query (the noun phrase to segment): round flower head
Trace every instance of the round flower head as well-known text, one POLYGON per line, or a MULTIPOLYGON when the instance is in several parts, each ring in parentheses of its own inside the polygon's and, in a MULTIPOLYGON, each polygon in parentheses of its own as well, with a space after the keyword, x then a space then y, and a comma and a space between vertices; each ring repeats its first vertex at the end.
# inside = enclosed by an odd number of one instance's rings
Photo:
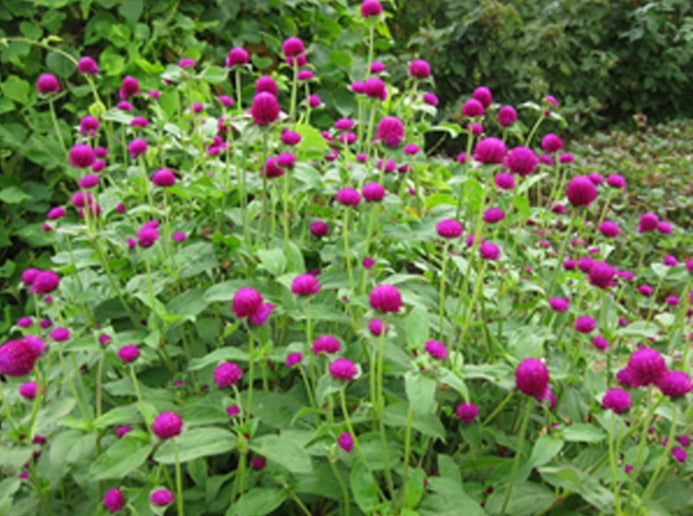
POLYGON ((442 360, 446 359, 448 355, 448 350, 444 344, 436 340, 428 340, 425 344, 425 350, 431 357, 442 360))
POLYGON ((78 65, 78 69, 79 73, 93 75, 97 74, 99 70, 98 65, 94 59, 88 56, 80 58, 78 65))
POLYGON ((262 304, 263 300, 261 294, 256 290, 250 287, 243 287, 235 293, 232 303, 232 307, 235 315, 240 318, 249 317, 256 313, 262 304))
POLYGON ((80 188, 84 189, 88 189, 93 188, 99 184, 99 177, 92 174, 90 174, 83 177, 79 180, 79 184, 80 188))
POLYGON ((602 408, 608 409, 620 414, 626 411, 632 407, 632 400, 629 393, 619 388, 612 388, 607 391, 602 400, 602 408))
POLYGON ((132 431, 132 427, 128 425, 124 425, 116 428, 115 432, 118 438, 121 438, 131 431, 132 431))
POLYGON ((436 224, 436 231, 438 235, 444 238, 456 238, 461 236, 463 231, 462 225, 459 221, 452 219, 444 219, 436 224))
POLYGON ((249 322, 255 326, 263 326, 275 308, 275 305, 271 303, 263 303, 256 312, 249 317, 249 322))
POLYGON ((341 131, 348 131, 354 128, 355 124, 354 120, 347 118, 342 118, 337 120, 334 124, 334 128, 341 131))
POLYGON ((280 112, 280 107, 276 96, 267 92, 261 92, 256 94, 252 103, 251 112, 255 125, 267 125, 277 120, 280 112))
POLYGON ((474 159, 482 163, 501 163, 505 160, 507 153, 507 148, 504 142, 498 138, 492 137, 487 137, 478 142, 474 150, 474 159))
POLYGON ((312 235, 320 238, 325 236, 329 232, 329 227, 327 223, 321 220, 312 222, 309 229, 312 235))
POLYGON ((483 242, 480 247, 480 253, 484 259, 496 261, 499 258, 500 250, 497 245, 489 242, 483 242))
POLYGON ((177 242, 184 242, 187 238, 186 234, 182 232, 176 232, 172 235, 172 239, 177 242))
POLYGON ((676 447, 671 449, 671 454, 679 463, 683 463, 686 462, 687 458, 687 453, 684 448, 679 447, 676 447))
POLYGON ((456 412, 456 416, 465 424, 469 424, 473 422, 473 420, 477 418, 479 414, 479 410, 476 404, 472 403, 463 403, 457 406, 456 412))
POLYGON ((248 63, 250 59, 249 53, 244 49, 239 47, 235 47, 229 50, 225 63, 227 67, 232 67, 238 65, 242 65, 248 63))
POLYGON ((609 238, 613 238, 617 237, 620 233, 620 229, 617 223, 612 221, 607 220, 602 223, 599 227, 599 231, 605 236, 609 238))
POLYGON ((168 169, 161 169, 156 171, 152 177, 152 183, 160 187, 169 187, 174 185, 176 181, 176 177, 172 171, 168 169))
POLYGON ((50 220, 56 220, 62 218, 66 215, 66 212, 64 208, 60 206, 56 207, 54 207, 50 209, 47 215, 47 219, 50 220))
POLYGON ((663 234, 670 234, 673 232, 673 228, 670 222, 666 221, 660 221, 657 228, 658 231, 663 234))
POLYGON ((430 76, 431 72, 431 68, 428 62, 424 60, 420 59, 415 59, 410 63, 409 68, 409 74, 417 78, 426 78, 430 76))
POLYGON ((337 338, 331 335, 326 335, 319 337, 313 342, 312 347, 312 351, 314 355, 319 355, 320 353, 333 354, 339 352, 341 348, 341 344, 337 338))
POLYGON ((167 506, 173 503, 174 499, 174 495, 170 490, 166 489, 158 489, 151 493, 150 498, 151 503, 156 506, 163 507, 167 506))
POLYGON ((311 108, 315 108, 319 107, 322 103, 321 99, 318 95, 312 94, 308 96, 308 103, 311 108))
POLYGON ((423 94, 422 99, 425 104, 429 105, 434 106, 434 107, 438 105, 439 101, 438 97, 433 93, 431 92, 427 92, 423 94))
POLYGON ((375 310, 384 312, 397 313, 402 306, 402 300, 400 292, 395 286, 388 284, 383 284, 376 287, 371 291, 369 301, 371 307, 375 310))
POLYGON ((369 321, 368 326, 370 333, 375 336, 380 336, 383 331, 387 332, 388 327, 385 327, 384 322, 380 319, 376 319, 369 321))
POLYGON ((554 297, 549 300, 549 303, 553 310, 557 312, 566 312, 569 308, 569 301, 563 298, 558 297, 554 297))
POLYGON ((367 201, 372 202, 377 202, 383 199, 386 192, 384 187, 381 184, 373 182, 375 183, 368 183, 362 187, 362 192, 363 196, 367 201))
POLYGON ((33 319, 30 317, 23 317, 18 320, 16 324, 18 326, 22 328, 27 328, 33 325, 33 319))
POLYGON ((80 120, 80 132, 84 135, 96 136, 95 135, 100 126, 100 122, 95 116, 87 115, 80 120))
POLYGON ((292 368, 301 362, 303 358, 303 354, 299 352, 293 352, 288 355, 286 359, 286 363, 287 367, 292 368))
POLYGON ((371 64, 370 69, 370 73, 373 74, 377 74, 385 72, 386 70, 385 64, 380 61, 373 61, 371 64))
POLYGON ((640 219, 639 226, 639 230, 643 232, 649 232, 654 231, 658 228, 659 220, 656 214, 648 212, 642 215, 640 219))
POLYGON ((597 190, 594 184, 585 176, 577 176, 572 178, 567 187, 567 196, 569 201, 575 206, 589 206, 596 198, 597 194, 597 190))
POLYGON ((371 77, 364 82, 362 87, 363 93, 369 97, 377 99, 384 100, 387 98, 387 92, 384 81, 377 77, 371 77))
POLYGON ((356 365, 350 360, 343 358, 338 358, 330 364, 329 371, 332 376, 337 379, 347 381, 352 380, 357 375, 358 371, 356 365))
POLYGON ((50 331, 50 338, 57 342, 62 342, 66 341, 70 339, 71 333, 69 329, 62 327, 57 327, 50 331))
POLYGON ((136 158, 147 151, 148 147, 146 140, 138 138, 129 143, 127 149, 132 158, 136 158))
POLYGON ((615 188, 622 189, 626 187, 626 181, 624 177, 618 174, 612 174, 607 177, 606 182, 609 186, 611 186, 615 188))
POLYGON ((243 375, 242 369, 236 364, 232 362, 224 362, 216 367, 214 374, 214 380, 218 387, 222 388, 234 385, 240 380, 243 375))
POLYGON ((301 296, 308 296, 317 294, 320 291, 321 287, 319 280, 314 276, 310 274, 301 274, 294 279, 291 286, 291 292, 296 295, 301 296))
POLYGON ((179 61, 179 67, 183 69, 188 68, 194 68, 196 65, 196 61, 190 58, 184 58, 179 61))
POLYGON ((542 138, 541 146, 544 151, 545 152, 550 154, 562 149, 564 145, 562 140, 557 134, 549 133, 542 138))
POLYGON ((490 106, 492 102, 492 94, 489 88, 485 86, 479 86, 473 91, 472 97, 482 103, 485 109, 490 106))
POLYGON ((78 168, 86 168, 91 166, 94 162, 96 158, 94 151, 88 144, 77 144, 70 149, 69 156, 69 161, 71 166, 78 168))
POLYGON ((163 412, 155 418, 152 424, 152 429, 155 435, 163 439, 171 438, 177 436, 181 433, 183 422, 180 416, 174 412, 163 412))
POLYGON ((507 127, 513 123, 517 120, 517 113, 514 107, 507 105, 502 107, 501 107, 497 115, 497 120, 499 124, 503 127, 507 127))
POLYGON ((294 131, 288 130, 284 130, 280 136, 281 142, 287 145, 295 145, 301 142, 301 138, 300 134, 294 131))
POLYGON ((602 178, 601 174, 595 173, 591 173, 586 177, 592 181, 595 186, 597 186, 601 185, 603 181, 603 176, 602 178))
POLYGON ((150 247, 160 238, 160 234, 156 228, 149 226, 145 226, 138 231, 136 235, 137 240, 140 246, 144 248, 150 247))
POLYGON ((595 263, 594 259, 588 256, 586 256, 579 259, 577 264, 579 269, 584 272, 589 272, 594 265, 595 263))
POLYGON ((539 160, 535 154, 530 148, 519 146, 511 150, 507 157, 505 164, 510 170, 512 172, 524 178, 535 170, 539 160))
POLYGON ((353 449, 354 445, 354 440, 349 432, 343 432, 339 437, 337 441, 338 446, 343 450, 348 453, 353 449))
POLYGON ((24 382, 19 388, 18 391, 20 395, 24 398, 28 400, 34 400, 36 396, 37 392, 37 383, 34 381, 24 382))
POLYGON ((693 386, 689 375, 681 371, 669 371, 656 383, 664 395, 672 399, 684 396, 693 389, 693 386))
POLYGON ((599 335, 593 338, 592 342, 593 346, 601 351, 606 351, 604 350, 608 349, 609 345, 608 341, 603 336, 599 335))
POLYGON ((45 294, 53 291, 59 286, 60 278, 54 271, 40 271, 34 278, 30 287, 30 293, 45 294))
POLYGON ((121 360, 126 363, 130 363, 135 361, 139 357, 140 353, 139 348, 135 345, 126 345, 119 349, 118 355, 121 360))
POLYGON ((381 4, 378 0, 364 0, 360 7, 360 13, 363 18, 367 18, 375 16, 379 16, 383 11, 383 8, 381 4))
POLYGON ((381 140, 390 147, 398 147, 401 141, 404 137, 404 126, 402 122, 399 118, 392 116, 387 116, 380 121, 377 128, 377 138, 381 140))
POLYGON ((501 208, 495 207, 490 208, 483 213, 483 218, 484 222, 489 223, 496 223, 501 221, 504 219, 505 215, 504 211, 501 208))
POLYGON ((285 172, 282 168, 278 166, 276 158, 268 158, 264 164, 260 168, 260 175, 269 178, 275 178, 283 176, 285 172))
POLYGON ((520 363, 517 368, 515 373, 516 385, 521 392, 529 396, 540 397, 545 393, 549 382, 549 372, 547 367, 541 360, 534 358, 527 358, 520 363))
POLYGON ((255 84, 255 93, 267 92, 275 96, 278 94, 278 86, 275 80, 270 76, 265 75, 258 78, 255 84))
POLYGON ((113 488, 106 492, 103 499, 103 503, 107 510, 111 512, 115 513, 119 511, 124 507, 125 503, 124 497, 121 490, 118 488, 113 488))
POLYGON ((644 386, 657 383, 665 377, 667 373, 667 367, 664 359, 657 350, 648 347, 644 347, 634 352, 633 352, 628 362, 627 369, 631 372, 632 376, 631 384, 635 387, 644 386))
POLYGON ((497 188, 504 190, 511 190, 515 188, 516 184, 515 179, 511 174, 507 173, 503 172, 496 175, 494 179, 497 188))
POLYGON ((675 256, 671 255, 668 255, 664 257, 663 262, 664 265, 672 267, 673 267, 679 264, 678 260, 675 256))
POLYGON ((127 76, 123 79, 119 93, 121 100, 128 100, 130 96, 141 93, 140 92, 139 84, 137 79, 131 76, 127 76))
POLYGON ((590 283, 602 289, 606 289, 610 286, 614 285, 613 279, 617 271, 606 262, 597 262, 589 269, 588 278, 590 283))
POLYGON ((50 74, 42 74, 37 81, 36 88, 39 93, 43 94, 54 93, 58 93, 60 90, 60 85, 58 79, 54 75, 50 74))
POLYGON ((409 156, 415 155, 419 153, 421 149, 418 145, 414 144, 406 144, 404 148, 404 154, 407 155, 411 155, 409 156))
POLYGON ((341 204, 347 206, 357 206, 360 202, 360 195, 357 189, 347 187, 342 189, 335 194, 335 199, 341 204))
POLYGON ((478 100, 473 98, 468 100, 463 104, 462 113, 463 116, 473 118, 478 117, 482 117, 485 111, 483 104, 478 100))
POLYGON ((596 321, 592 317, 588 316, 579 316, 576 320, 574 328, 577 331, 581 333, 590 333, 596 329, 596 321))
POLYGON ((297 37, 290 37, 283 42, 282 51, 285 57, 294 57, 304 53, 305 51, 305 47, 301 39, 297 37))

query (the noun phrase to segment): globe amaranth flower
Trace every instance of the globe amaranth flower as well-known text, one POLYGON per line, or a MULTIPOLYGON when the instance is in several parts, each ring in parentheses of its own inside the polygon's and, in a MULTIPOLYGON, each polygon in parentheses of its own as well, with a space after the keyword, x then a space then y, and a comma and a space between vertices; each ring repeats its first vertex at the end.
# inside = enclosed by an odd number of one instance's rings
POLYGON ((448 355, 448 351, 445 345, 439 341, 435 340, 428 340, 425 344, 424 350, 433 358, 442 360, 446 359, 448 355))
POLYGON ((294 131, 283 129, 280 139, 282 143, 293 146, 298 144, 301 140, 301 135, 294 131))
POLYGON ((504 219, 505 215, 504 211, 500 208, 496 207, 493 207, 488 209, 483 213, 482 217, 484 222, 493 224, 501 221, 504 219))
POLYGON ((609 345, 608 341, 603 336, 599 335, 593 338, 592 343, 594 347, 601 351, 606 351, 604 350, 608 349, 609 345))
POLYGON ((163 507, 167 506, 173 503, 174 499, 173 493, 169 490, 164 488, 165 489, 158 489, 152 492, 150 496, 150 500, 152 504, 156 506, 163 507))
POLYGON ((99 184, 100 180, 98 176, 90 174, 81 178, 78 183, 80 188, 84 189, 88 189, 96 187, 99 184))
POLYGON ((133 95, 140 93, 139 83, 137 79, 131 76, 127 76, 123 78, 123 79, 119 93, 121 100, 127 100, 133 95))
POLYGON ((322 103, 321 99, 318 95, 312 94, 308 96, 308 103, 311 108, 315 108, 320 107, 322 103))
POLYGON ((552 309, 557 312, 566 312, 569 308, 569 300, 559 297, 550 298, 549 303, 552 309))
POLYGON ((256 313, 263 303, 263 299, 260 293, 252 287, 244 287, 235 292, 232 302, 232 307, 235 315, 240 318, 249 317, 256 313))
POLYGON ((515 374, 516 385, 521 392, 529 396, 541 397, 546 392, 549 381, 549 372, 547 367, 541 360, 534 358, 527 358, 520 363, 517 368, 515 374))
POLYGON ((270 157, 265 162, 260 168, 259 172, 261 176, 269 178, 275 178, 283 176, 285 172, 284 169, 278 166, 276 158, 270 157))
POLYGON ((232 385, 236 385, 243 375, 242 369, 236 364, 232 362, 224 362, 216 367, 214 373, 214 381, 220 389, 232 385))
POLYGON ((681 371, 669 371, 656 383, 664 395, 672 399, 684 396, 693 390, 693 386, 689 375, 681 371))
POLYGON ((619 388, 612 388, 607 391, 602 400, 602 408, 608 409, 620 414, 626 411, 632 407, 632 399, 629 393, 619 388))
POLYGON ((360 7, 360 13, 363 18, 367 18, 375 16, 379 16, 383 12, 383 8, 381 4, 378 0, 364 0, 360 7))
POLYGON ((496 118, 498 122, 502 127, 506 127, 514 123, 517 119, 517 112, 513 106, 506 105, 500 108, 496 118))
POLYGON ((439 101, 438 97, 433 93, 431 92, 427 92, 422 95, 422 99, 425 104, 429 105, 434 106, 434 107, 438 105, 439 101))
POLYGON ((113 488, 106 492, 103 499, 103 503, 107 510, 111 512, 115 513, 119 511, 123 508, 125 504, 125 500, 122 491, 118 488, 113 488))
POLYGON ((188 68, 193 68, 197 65, 196 64, 195 60, 191 58, 184 58, 179 61, 179 67, 183 69, 188 68))
POLYGON ((159 240, 160 234, 156 228, 152 226, 145 225, 138 231, 136 235, 137 241, 141 247, 146 248, 151 247, 155 242, 159 240))
POLYGON ((609 238, 613 238, 617 237, 620 233, 620 229, 617 223, 612 221, 607 220, 607 221, 602 222, 598 229, 605 236, 609 238))
POLYGON ((42 74, 38 79, 36 84, 36 88, 39 93, 43 94, 54 93, 58 93, 60 90, 60 85, 58 79, 54 75, 50 74, 42 74))
MULTIPOLYGON (((387 98, 387 92, 384 81, 378 77, 371 77, 364 82, 362 86, 362 92, 369 97, 384 100, 387 98)), ((352 83, 352 90, 354 86, 352 83)), ((355 92, 359 93, 358 91, 354 90, 355 92)))
POLYGON ((98 73, 99 69, 98 65, 94 59, 88 56, 80 58, 78 62, 78 69, 79 73, 84 74, 94 75, 98 73))
POLYGON ((292 293, 299 296, 308 296, 317 294, 320 291, 321 287, 319 280, 314 276, 310 274, 300 274, 292 281, 291 290, 292 293))
POLYGON ((380 336, 384 330, 387 334, 388 327, 385 326, 383 320, 379 319, 376 319, 369 321, 368 326, 370 333, 375 336, 380 336))
POLYGON ((84 135, 95 136, 97 131, 100 127, 100 121, 95 117, 91 115, 88 115, 83 117, 80 121, 80 132, 84 135))
POLYGON ((414 59, 409 65, 409 74, 417 78, 425 78, 429 77, 431 73, 431 69, 430 65, 427 61, 420 59, 414 59))
POLYGON ((155 435, 163 439, 171 438, 177 436, 181 433, 183 422, 180 416, 174 412, 163 412, 154 419, 152 426, 152 430, 155 435))
POLYGON ((279 103, 275 95, 265 91, 257 93, 253 99, 251 109, 251 113, 254 123, 262 126, 270 124, 278 119, 280 111, 279 103))
POLYGON ((337 338, 331 335, 324 335, 317 338, 313 343, 311 348, 314 355, 319 355, 320 353, 333 354, 339 352, 341 348, 341 344, 337 338))
POLYGON ((665 234, 667 235, 672 233, 673 232, 673 228, 670 222, 666 221, 660 221, 658 224, 657 229, 661 234, 665 234))
POLYGON ((684 448, 679 447, 675 447, 671 449, 671 454, 679 463, 683 463, 686 462, 687 458, 687 453, 684 448))
POLYGON ((282 53, 287 57, 295 57, 305 52, 305 48, 304 44, 300 38, 296 37, 290 37, 284 41, 282 47, 282 53))
MULTIPOLYGON (((24 383, 18 388, 19 395, 28 400, 34 400, 36 396, 37 392, 37 383, 34 381, 30 381, 24 383)), ((45 386, 42 390, 42 392, 45 391, 45 386)))
POLYGON ((498 174, 493 178, 497 188, 504 190, 510 190, 514 189, 516 185, 515 179, 512 174, 504 172, 498 174))
POLYGON ((456 238, 461 236, 463 231, 463 227, 461 223, 454 219, 443 219, 436 224, 436 231, 438 235, 444 238, 456 238))
POLYGON ((324 237, 329 232, 329 227, 327 223, 321 220, 311 222, 309 229, 312 235, 319 238, 324 237))
POLYGON ((493 137, 488 137, 479 141, 474 148, 474 159, 482 163, 501 163, 505 160, 507 153, 507 148, 505 144, 501 139, 493 137))
POLYGON ((69 162, 71 166, 78 168, 86 168, 92 165, 96 158, 94 151, 88 144, 77 144, 70 149, 69 156, 69 162))
POLYGON ((596 321, 592 317, 588 316, 578 316, 575 323, 574 327, 577 332, 582 333, 590 333, 596 329, 596 321))
POLYGON ((338 358, 330 364, 329 371, 332 376, 337 379, 347 381, 352 380, 357 375, 358 371, 357 367, 351 360, 344 358, 338 358))
POLYGON ((373 182, 374 183, 368 183, 363 186, 362 191, 363 197, 369 202, 377 202, 383 199, 386 193, 385 188, 381 184, 373 182))
POLYGON ((139 348, 135 345, 126 345, 119 349, 118 355, 121 360, 125 363, 130 363, 135 361, 139 357, 140 353, 139 348))
POLYGON ((55 290, 59 286, 60 278, 54 271, 38 271, 36 275, 33 278, 30 284, 30 293, 43 294, 49 293, 55 290))
POLYGON ((399 118, 392 116, 387 116, 380 121, 377 128, 377 138, 381 140, 390 147, 398 147, 401 141, 404 137, 404 126, 402 122, 399 118))
POLYGON ((500 250, 498 246, 492 243, 488 242, 483 242, 480 247, 480 252, 481 256, 485 259, 494 261, 498 259, 500 254, 500 250))
POLYGON ((169 169, 161 169, 156 171, 153 175, 151 180, 154 185, 161 187, 168 187, 173 186, 176 182, 176 177, 174 173, 169 169))
POLYGON ((463 104, 462 111, 462 115, 466 117, 474 118, 483 116, 485 111, 483 104, 478 100, 473 98, 468 100, 463 104))
POLYGON ((340 204, 347 206, 357 206, 360 202, 361 197, 357 189, 348 187, 340 190, 336 193, 335 198, 340 204))
POLYGON ((303 354, 299 352, 293 352, 288 355, 286 359, 286 363, 287 367, 292 368, 301 362, 303 358, 303 354))
POLYGON ((492 102, 492 94, 489 88, 485 86, 478 86, 473 92, 472 97, 482 103, 483 107, 486 108, 490 106, 492 102))
POLYGON ((233 66, 246 64, 250 61, 250 57, 248 52, 244 49, 239 47, 235 47, 229 50, 225 63, 226 67, 233 67, 233 66))
POLYGON ((17 321, 16 325, 22 328, 27 328, 33 325, 33 319, 30 317, 22 317, 17 321))
POLYGON ((256 312, 249 317, 250 323, 255 326, 260 326, 264 325, 269 317, 276 307, 271 303, 263 303, 256 312))
POLYGON ((519 146, 512 149, 507 156, 505 164, 511 172, 523 177, 525 177, 533 172, 537 166, 539 161, 533 150, 527 147, 519 146))
POLYGON ((340 118, 334 123, 333 127, 340 131, 349 131, 354 128, 355 124, 355 120, 348 118, 340 118))
POLYGON ((644 347, 633 352, 628 362, 627 368, 630 372, 632 376, 631 385, 634 387, 647 386, 645 385, 656 384, 666 376, 668 370, 664 359, 657 350, 648 347, 644 347))
POLYGON ((639 231, 644 232, 649 232, 654 231, 658 228, 659 220, 656 214, 649 212, 642 214, 640 219, 639 226, 639 231))
POLYGON ((24 339, 9 340, 0 347, 0 373, 7 376, 20 377, 28 375, 33 369, 35 363, 41 352, 37 347, 33 346, 24 339))
POLYGON ((553 153, 563 148, 564 145, 562 140, 557 134, 549 133, 542 138, 541 145, 542 149, 547 153, 553 153))
POLYGON ((469 424, 473 422, 479 415, 479 410, 476 404, 472 403, 465 403, 467 402, 459 404, 456 410, 456 416, 465 424, 469 424))
POLYGON ((582 257, 578 260, 577 265, 580 270, 584 272, 589 272, 594 265, 595 264, 595 260, 588 256, 584 256, 586 257, 582 257))
POLYGON ((132 158, 136 158, 147 151, 148 147, 147 141, 143 139, 139 138, 129 143, 127 148, 128 152, 132 158))
POLYGON ((378 286, 377 286, 371 291, 369 299, 370 306, 375 310, 383 312, 397 313, 402 306, 402 301, 401 294, 395 286, 388 284, 383 284, 378 286))
POLYGON ((673 267, 679 264, 678 260, 675 256, 671 255, 666 255, 663 260, 663 264, 670 267, 673 267))
POLYGON ((577 176, 572 178, 567 187, 567 191, 566 191, 568 199, 574 206, 589 206, 596 198, 597 194, 597 190, 593 182, 586 176, 577 176))
POLYGON ((589 270, 588 275, 588 279, 591 284, 599 288, 604 289, 614 285, 613 279, 616 274, 617 270, 605 262, 596 262, 589 270))
POLYGON ((348 453, 352 450, 354 446, 354 442, 353 438, 349 432, 344 432, 340 434, 337 440, 338 446, 344 451, 348 453))

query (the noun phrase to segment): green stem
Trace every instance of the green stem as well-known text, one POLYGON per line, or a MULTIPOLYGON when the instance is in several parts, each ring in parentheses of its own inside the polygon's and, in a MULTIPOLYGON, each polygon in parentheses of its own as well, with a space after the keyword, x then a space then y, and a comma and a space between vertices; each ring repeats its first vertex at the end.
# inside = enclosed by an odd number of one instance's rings
MULTIPOLYGON (((377 365, 376 386, 377 414, 381 440, 383 457, 385 465, 385 470, 386 484, 391 498, 394 499, 394 486, 392 478, 388 450, 387 446, 388 440, 384 422, 385 418, 384 413, 385 406, 384 393, 384 358, 385 326, 384 326, 379 338, 377 365)), ((385 319, 382 324, 386 324, 385 319)))
POLYGON ((349 213, 350 211, 348 207, 344 207, 343 224, 343 237, 345 257, 345 261, 348 274, 349 282, 351 291, 354 291, 355 286, 354 281, 354 277, 351 262, 351 258, 349 248, 349 213))
POLYGON ((344 501, 343 502, 343 512, 344 516, 349 516, 350 512, 350 502, 349 491, 340 473, 335 464, 334 460, 330 459, 329 462, 334 475, 340 487, 344 501))
POLYGON ((52 95, 48 97, 49 103, 49 107, 54 128, 62 150, 63 150, 63 156, 67 155, 67 149, 61 131, 58 121, 56 113, 52 95))
POLYGON ((176 500, 178 516, 184 516, 183 496, 182 477, 180 459, 179 461, 178 446, 174 437, 172 442, 174 454, 175 464, 176 486, 176 500))
POLYGON ((439 300, 439 335, 443 336, 443 329, 445 306, 446 269, 448 260, 449 242, 447 239, 443 246, 441 261, 441 272, 439 300))
POLYGON ((403 507, 407 497, 409 474, 409 463, 411 452, 412 429, 413 419, 413 405, 409 402, 407 413, 407 417, 405 435, 405 447, 404 462, 403 485, 401 502, 401 506, 403 507))
POLYGON ((557 257, 557 262, 549 287, 546 291, 547 295, 552 296, 553 288, 558 278, 558 276, 562 267, 562 261, 569 241, 570 241, 573 227, 578 215, 578 210, 577 208, 572 211, 567 229, 557 257))
POLYGON ((520 463, 520 459, 522 455, 525 436, 534 400, 530 396, 527 401, 521 425, 518 443, 510 477, 500 514, 504 516, 510 499, 516 478, 517 471, 520 463))
POLYGON ((252 401, 253 394, 254 372, 255 353, 254 338, 253 334, 250 330, 248 333, 249 345, 249 359, 248 382, 248 391, 245 406, 246 406, 245 419, 246 423, 250 419, 251 415, 252 401))
POLYGON ((654 472, 651 476, 640 502, 644 506, 646 506, 655 489, 659 483, 659 476, 664 465, 676 441, 675 440, 678 412, 676 404, 672 402, 672 411, 671 424, 667 444, 660 457, 654 472))
POLYGON ((134 364, 130 363, 130 373, 137 399, 138 407, 145 423, 145 425, 150 435, 152 432, 144 405, 136 374, 135 373, 134 364))
POLYGON ((11 411, 3 390, 2 385, 3 382, 0 381, 0 397, 2 401, 3 407, 7 418, 13 428, 16 429, 17 427, 16 423, 11 414, 11 411))

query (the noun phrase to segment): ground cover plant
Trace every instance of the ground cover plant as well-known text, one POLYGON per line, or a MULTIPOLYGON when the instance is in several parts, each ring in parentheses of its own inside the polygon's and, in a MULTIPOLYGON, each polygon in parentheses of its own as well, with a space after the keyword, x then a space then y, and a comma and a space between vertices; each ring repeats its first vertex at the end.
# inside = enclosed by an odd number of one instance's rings
POLYGON ((2 417, 0 508, 10 514, 420 514, 683 514, 691 510, 691 462, 686 458, 691 430, 690 389, 691 239, 682 221, 651 206, 641 211, 629 206, 629 186, 623 175, 609 171, 582 174, 558 133, 563 125, 559 102, 553 96, 509 107, 482 85, 464 100, 459 121, 436 124, 435 72, 423 58, 409 61, 406 80, 393 82, 375 50, 385 14, 379 1, 366 0, 353 13, 363 35, 348 51, 363 55, 363 66, 342 89, 354 98, 331 127, 320 127, 316 114, 324 108, 311 62, 311 43, 292 36, 282 43, 281 67, 271 76, 256 73, 244 48, 231 48, 224 63, 202 62, 183 56, 156 78, 157 89, 143 89, 154 78, 125 76, 113 107, 100 95, 98 62, 88 55, 77 61, 80 75, 68 83, 46 73, 35 84, 55 129, 52 135, 63 159, 60 184, 70 201, 47 211, 44 231, 55 249, 48 265, 27 264, 20 281, 27 296, 24 316, 11 327, 0 350, 2 417), (54 108, 83 79, 94 99, 90 109, 61 124, 54 108), (424 137, 464 136, 465 150, 453 161, 424 150, 424 137))

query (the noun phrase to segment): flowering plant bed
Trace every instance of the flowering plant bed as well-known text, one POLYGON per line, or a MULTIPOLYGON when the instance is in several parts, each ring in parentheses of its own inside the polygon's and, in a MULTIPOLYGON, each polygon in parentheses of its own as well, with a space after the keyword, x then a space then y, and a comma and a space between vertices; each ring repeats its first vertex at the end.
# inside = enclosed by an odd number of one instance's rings
MULTIPOLYGON (((628 186, 621 175, 582 174, 559 136, 542 128, 562 123, 554 97, 516 107, 497 104, 488 88, 478 87, 464 105, 459 123, 432 124, 436 103, 430 66, 422 58, 412 61, 404 84, 393 84, 374 52, 384 9, 377 0, 366 0, 355 15, 363 18, 365 55, 347 88, 358 106, 327 128, 311 125, 313 113, 324 108, 314 91, 309 48, 296 36, 284 41, 282 68, 272 76, 254 74, 245 49, 232 48, 223 67, 186 58, 164 72, 160 90, 142 91, 138 78, 124 77, 117 105, 107 108, 98 92, 98 63, 87 56, 76 63, 95 100, 90 113, 73 120, 73 134, 54 133, 65 159, 63 186, 71 192, 68 204, 50 209, 44 228, 55 248, 50 269, 26 268, 21 279, 27 293, 26 311, 0 349, 2 416, 0 507, 12 514, 98 513, 248 515, 281 514, 490 514, 681 514, 692 509, 691 468, 686 452, 691 431, 690 324, 692 259, 660 252, 660 241, 677 232, 682 243, 692 243, 681 228, 650 212, 624 218, 615 208, 628 186), (467 147, 454 162, 425 152, 425 135, 465 135, 467 147), (254 83, 253 95, 243 95, 247 83, 254 83)), ((36 84, 55 122, 63 84, 46 74, 36 84)))

